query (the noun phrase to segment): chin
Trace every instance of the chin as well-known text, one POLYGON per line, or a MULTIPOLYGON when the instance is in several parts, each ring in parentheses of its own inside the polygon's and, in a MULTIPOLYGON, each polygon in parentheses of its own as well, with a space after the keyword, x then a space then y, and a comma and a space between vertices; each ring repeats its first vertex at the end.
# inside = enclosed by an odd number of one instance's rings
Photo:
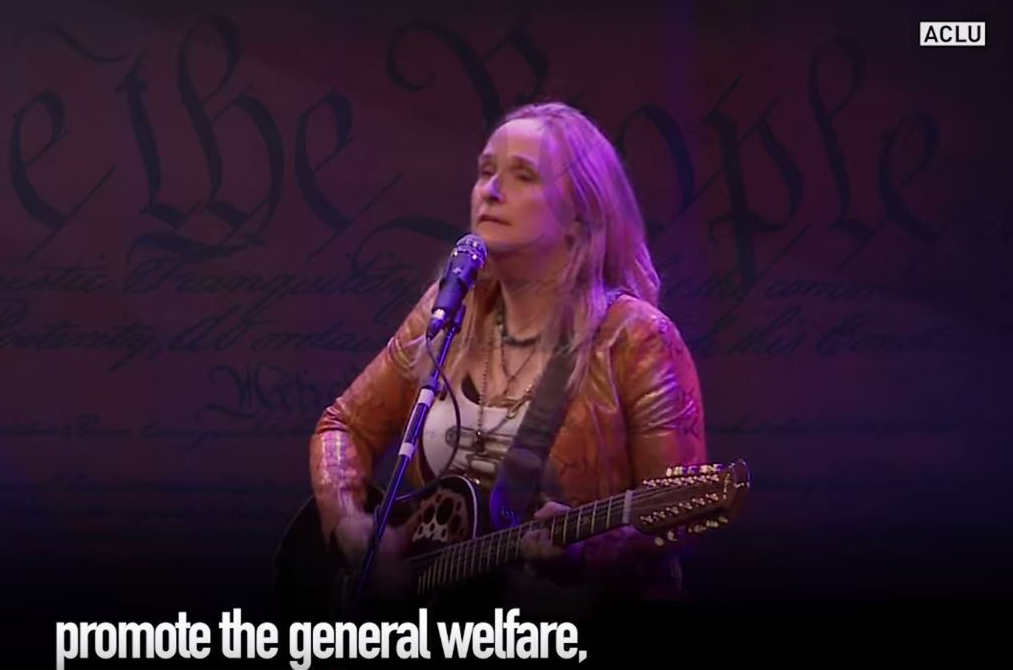
POLYGON ((520 254, 536 254, 540 253, 539 244, 540 240, 513 226, 487 222, 483 222, 472 228, 472 232, 480 236, 486 244, 487 251, 491 254, 502 256, 520 254))
POLYGON ((512 232, 506 227, 501 225, 484 222, 472 227, 472 233, 480 236, 485 243, 489 251, 499 250, 508 247, 516 246, 516 242, 509 233, 512 232))
POLYGON ((512 239, 507 236, 494 235, 487 235, 480 232, 479 234, 485 243, 488 253, 494 255, 503 255, 520 252, 525 248, 524 244, 512 239))

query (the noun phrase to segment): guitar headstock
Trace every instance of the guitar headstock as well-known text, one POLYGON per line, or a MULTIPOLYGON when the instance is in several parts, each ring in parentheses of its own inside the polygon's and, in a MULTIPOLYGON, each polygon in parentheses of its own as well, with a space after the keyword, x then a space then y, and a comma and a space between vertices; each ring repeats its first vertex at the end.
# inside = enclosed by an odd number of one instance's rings
POLYGON ((665 540, 676 541, 681 530, 695 534, 718 528, 728 523, 740 509, 750 485, 749 472, 744 461, 739 460, 729 464, 709 464, 669 467, 664 476, 645 480, 633 494, 631 516, 631 523, 641 532, 658 536, 655 541, 662 545, 665 540))

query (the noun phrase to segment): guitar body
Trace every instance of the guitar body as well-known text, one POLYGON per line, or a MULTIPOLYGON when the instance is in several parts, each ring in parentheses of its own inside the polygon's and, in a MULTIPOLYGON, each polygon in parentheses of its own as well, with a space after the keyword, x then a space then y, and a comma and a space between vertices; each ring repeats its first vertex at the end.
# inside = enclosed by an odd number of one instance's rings
MULTIPOLYGON (((320 528, 320 520, 315 501, 312 497, 306 502, 288 528, 275 559, 276 578, 272 600, 275 613, 285 621, 307 621, 346 617, 355 579, 361 565, 351 564, 335 543, 325 544, 320 528)), ((409 533, 410 541, 406 553, 406 559, 433 552, 476 538, 484 531, 487 516, 487 498, 473 482, 461 476, 443 477, 427 495, 394 505, 387 529, 402 528, 409 533)), ((382 500, 382 492, 372 485, 367 492, 366 511, 372 513, 382 500)), ((403 591, 397 595, 398 605, 415 607, 429 604, 413 597, 412 593, 403 591)), ((376 596, 377 589, 366 586, 366 599, 391 607, 391 594, 376 596)))
POLYGON ((484 531, 487 501, 473 482, 461 476, 454 475, 442 478, 437 484, 435 489, 416 503, 407 522, 411 538, 407 553, 410 557, 437 550, 475 538, 484 531))

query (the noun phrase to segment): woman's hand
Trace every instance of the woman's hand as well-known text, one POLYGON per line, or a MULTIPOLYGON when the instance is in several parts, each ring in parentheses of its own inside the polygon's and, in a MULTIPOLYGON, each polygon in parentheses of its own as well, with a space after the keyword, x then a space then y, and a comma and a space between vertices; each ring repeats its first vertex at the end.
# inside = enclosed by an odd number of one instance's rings
MULTIPOLYGON (((569 553, 579 558, 579 548, 564 549, 553 544, 547 528, 528 531, 521 537, 521 554, 527 561, 544 561, 558 559, 569 553)), ((555 501, 548 501, 533 515, 536 520, 546 519, 567 511, 571 508, 555 501)))
MULTIPOLYGON (((374 562, 372 582, 383 592, 397 593, 407 587, 410 575, 403 557, 410 541, 407 526, 396 527, 392 525, 387 525, 374 562)), ((368 548, 374 525, 373 515, 360 510, 346 512, 334 529, 335 538, 349 569, 358 570, 368 548)))
MULTIPOLYGON (((563 583, 581 579, 593 581, 602 585, 611 584, 613 588, 620 590, 630 588, 630 582, 634 582, 652 558, 672 551, 670 544, 659 548, 653 536, 642 534, 632 526, 622 526, 561 548, 553 544, 548 528, 529 531, 521 537, 521 554, 533 566, 554 580, 563 583)), ((569 511, 570 507, 557 502, 549 501, 533 515, 535 519, 545 519, 569 511)), ((664 583, 671 578, 663 578, 664 583)))

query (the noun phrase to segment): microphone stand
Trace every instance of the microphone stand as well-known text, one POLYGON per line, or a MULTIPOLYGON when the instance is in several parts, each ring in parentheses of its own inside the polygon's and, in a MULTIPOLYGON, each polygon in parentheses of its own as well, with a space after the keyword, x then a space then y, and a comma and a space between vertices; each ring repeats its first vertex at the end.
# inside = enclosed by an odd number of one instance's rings
POLYGON ((392 506, 402 482, 408 466, 417 449, 418 442, 430 409, 439 390, 440 382, 440 373, 453 339, 459 331, 463 321, 466 306, 462 303, 457 311, 455 318, 446 331, 437 359, 437 364, 419 389, 415 406, 408 420, 397 459, 382 501, 374 513, 374 529, 357 578, 351 608, 352 612, 356 612, 363 587, 369 579, 375 558, 388 522, 392 506))

